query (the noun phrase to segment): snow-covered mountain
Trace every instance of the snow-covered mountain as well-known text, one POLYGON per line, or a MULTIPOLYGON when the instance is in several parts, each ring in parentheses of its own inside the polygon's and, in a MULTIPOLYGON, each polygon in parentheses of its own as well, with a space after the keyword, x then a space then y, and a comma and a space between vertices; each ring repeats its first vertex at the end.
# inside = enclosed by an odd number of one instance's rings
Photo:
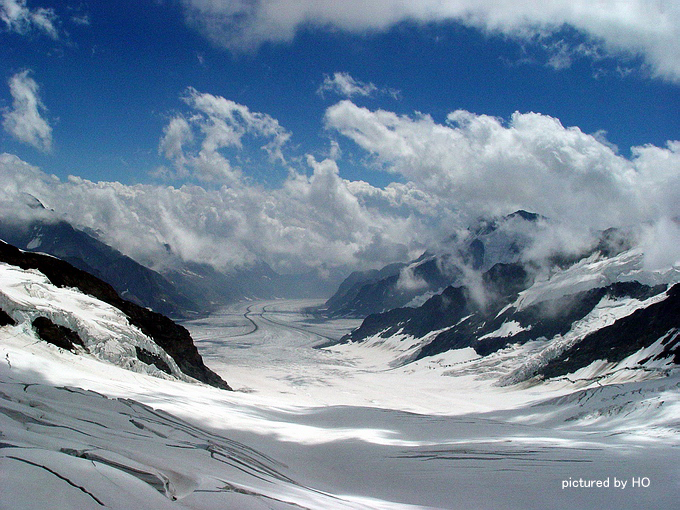
POLYGON ((195 301, 189 298, 161 274, 138 263, 84 231, 76 229, 70 224, 64 221, 49 222, 45 221, 32 221, 23 223, 0 221, 0 238, 22 250, 46 253, 66 261, 78 268, 88 272, 112 285, 118 294, 135 303, 173 317, 192 317, 200 312, 201 306, 195 301))
POLYGON ((362 317, 404 306, 412 307, 421 305, 430 297, 441 292, 450 285, 461 285, 474 273, 486 271, 498 263, 516 263, 533 240, 549 227, 539 215, 521 210, 500 218, 482 219, 461 234, 452 236, 436 249, 428 250, 416 259, 409 262, 391 264, 379 270, 355 272, 342 283, 335 294, 325 303, 322 312, 330 316, 362 317))
MULTIPOLYGON (((264 262, 226 271, 220 271, 208 265, 183 261, 169 253, 168 257, 172 262, 158 271, 141 264, 101 241, 96 232, 83 231, 62 220, 57 221, 49 215, 49 220, 36 220, 23 222, 0 220, 0 238, 23 250, 50 254, 94 275, 108 283, 125 299, 173 318, 184 319, 206 314, 224 305, 246 299, 290 298, 327 296, 329 284, 314 271, 307 274, 287 275, 278 274, 264 262)), ((44 208, 37 200, 28 197, 35 208, 44 208)))
MULTIPOLYGON (((512 384, 529 380, 560 377, 602 377, 624 370, 639 377, 662 373, 680 362, 680 268, 675 266, 653 271, 646 269, 643 250, 632 246, 631 238, 615 230, 605 231, 591 249, 579 254, 565 256, 555 255, 540 261, 529 259, 524 250, 532 245, 508 237, 498 223, 476 232, 467 242, 470 263, 460 271, 462 276, 418 306, 404 306, 367 316, 361 325, 342 341, 395 349, 394 366, 465 350, 472 350, 477 360, 469 364, 489 364, 490 360, 504 358, 504 369, 497 373, 498 384, 512 384)), ((534 223, 537 218, 521 215, 521 219, 534 223)))
POLYGON ((205 366, 187 330, 164 316, 121 298, 111 286, 86 272, 52 256, 22 251, 0 240, 0 323, 13 326, 23 335, 33 336, 67 350, 88 355, 132 370, 161 376, 165 374, 181 380, 195 379, 220 388, 230 389, 227 383, 205 366))

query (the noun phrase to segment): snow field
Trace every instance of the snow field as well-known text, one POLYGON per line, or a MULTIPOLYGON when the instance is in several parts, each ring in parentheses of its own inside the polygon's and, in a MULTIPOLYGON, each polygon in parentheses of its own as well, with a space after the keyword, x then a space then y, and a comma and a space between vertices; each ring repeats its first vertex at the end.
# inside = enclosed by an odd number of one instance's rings
MULTIPOLYGON (((136 369, 125 357, 129 345, 147 345, 114 311, 73 290, 53 288, 40 274, 1 268, 1 306, 21 324, 0 329, 0 508, 33 509, 53 508, 330 509, 488 508, 507 509, 673 508, 680 496, 680 372, 659 366, 655 373, 624 370, 657 351, 662 340, 613 367, 596 362, 570 377, 545 383, 534 381, 500 388, 498 380, 515 372, 547 348, 545 340, 512 346, 480 359, 472 349, 462 349, 402 365, 424 341, 403 336, 318 348, 357 325, 351 321, 316 322, 302 312, 312 301, 275 301, 243 303, 202 320, 186 323, 206 362, 238 390, 233 393, 136 369), (29 325, 36 311, 79 332, 93 355, 71 353, 39 340, 29 325), (578 487, 568 480, 615 480, 627 480, 627 487, 578 487), (111 342, 113 355, 103 356, 95 347, 111 342), (650 481, 646 487, 632 485, 640 477, 650 481)), ((641 302, 604 300, 586 320, 603 323, 645 305, 641 302)))

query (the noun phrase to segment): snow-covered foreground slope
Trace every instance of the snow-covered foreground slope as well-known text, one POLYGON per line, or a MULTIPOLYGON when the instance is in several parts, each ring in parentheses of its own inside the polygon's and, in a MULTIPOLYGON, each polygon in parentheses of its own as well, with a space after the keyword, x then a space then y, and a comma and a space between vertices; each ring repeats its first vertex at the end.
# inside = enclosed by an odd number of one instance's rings
POLYGON ((446 353, 447 359, 431 358, 400 367, 389 366, 397 354, 391 346, 340 345, 324 349, 312 347, 339 337, 355 323, 345 322, 316 323, 299 312, 311 302, 252 303, 188 325, 206 362, 218 372, 228 373, 239 391, 229 392, 202 385, 133 372, 89 356, 77 355, 40 341, 31 330, 18 325, 0 327, 0 508, 167 508, 224 509, 297 508, 451 508, 510 509, 579 508, 673 508, 680 494, 680 374, 672 370, 663 378, 601 387, 586 381, 576 385, 565 380, 528 387, 497 387, 497 374, 509 370, 501 355, 494 366, 476 365, 471 352, 446 353))

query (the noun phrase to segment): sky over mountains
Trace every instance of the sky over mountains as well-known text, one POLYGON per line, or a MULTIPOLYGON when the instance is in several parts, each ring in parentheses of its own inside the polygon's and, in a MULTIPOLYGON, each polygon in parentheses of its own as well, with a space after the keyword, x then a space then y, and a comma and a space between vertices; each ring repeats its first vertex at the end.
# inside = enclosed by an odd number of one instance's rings
POLYGON ((673 264, 680 256, 658 245, 680 246, 676 218, 680 211, 680 7, 674 1, 425 1, 421 2, 225 1, 64 2, 0 0, 1 90, 0 170, 3 219, 46 213, 30 207, 26 192, 76 225, 100 231, 105 241, 142 262, 159 266, 169 250, 187 260, 206 262, 226 268, 263 259, 281 271, 373 267, 419 255, 480 215, 505 214, 523 208, 564 223, 559 243, 578 245, 589 230, 647 222, 650 253, 673 264))

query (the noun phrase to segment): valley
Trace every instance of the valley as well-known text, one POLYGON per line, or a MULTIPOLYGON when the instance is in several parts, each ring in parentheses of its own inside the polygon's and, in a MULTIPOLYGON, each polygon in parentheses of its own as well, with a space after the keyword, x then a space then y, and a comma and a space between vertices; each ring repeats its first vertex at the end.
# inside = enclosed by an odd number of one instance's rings
POLYGON ((2 328, 2 354, 1 464, 6 485, 0 498, 2 508, 37 508, 54 503, 51 494, 59 494, 61 508, 219 508, 352 508, 375 509, 442 508, 594 508, 614 505, 618 508, 672 507, 678 495, 680 376, 676 373, 661 379, 605 386, 560 382, 526 387, 499 388, 490 376, 509 362, 502 354, 482 364, 466 351, 397 368, 389 363, 400 353, 385 346, 340 345, 318 348, 356 325, 354 320, 317 321, 303 312, 313 300, 272 300, 233 305, 205 319, 185 323, 207 364, 234 385, 234 392, 138 374, 32 341, 15 328, 2 328), (609 487, 563 489, 563 482, 610 479, 609 487), (30 507, 20 504, 26 483, 42 483, 30 507), (637 478, 651 482, 648 487, 630 485, 637 478), (627 481, 629 488, 614 487, 614 479, 627 481))
POLYGON ((0 0, 0 44, 5 71, 0 86, 0 510, 575 510, 677 508, 680 497, 680 116, 680 2, 633 0, 550 2, 447 0, 355 2, 258 0, 98 1, 0 0))
MULTIPOLYGON (((675 266, 657 272, 646 269, 640 251, 599 252, 531 278, 517 263, 492 260, 477 284, 462 272, 464 286, 450 286, 438 293, 419 285, 404 294, 401 282, 428 278, 437 286, 448 256, 422 257, 381 281, 379 273, 356 274, 344 285, 335 303, 347 302, 332 312, 325 301, 310 299, 245 299, 215 308, 211 313, 176 323, 150 309, 122 300, 108 284, 49 255, 27 252, 2 244, 4 260, 0 266, 0 438, 1 508, 147 508, 330 509, 491 508, 526 509, 672 507, 680 494, 680 384, 677 312, 680 274, 675 266), (359 318, 346 313, 375 291, 412 304, 359 318), (41 489, 24 496, 38 482, 41 489)), ((485 241, 491 248, 508 242, 487 228, 485 241)))

